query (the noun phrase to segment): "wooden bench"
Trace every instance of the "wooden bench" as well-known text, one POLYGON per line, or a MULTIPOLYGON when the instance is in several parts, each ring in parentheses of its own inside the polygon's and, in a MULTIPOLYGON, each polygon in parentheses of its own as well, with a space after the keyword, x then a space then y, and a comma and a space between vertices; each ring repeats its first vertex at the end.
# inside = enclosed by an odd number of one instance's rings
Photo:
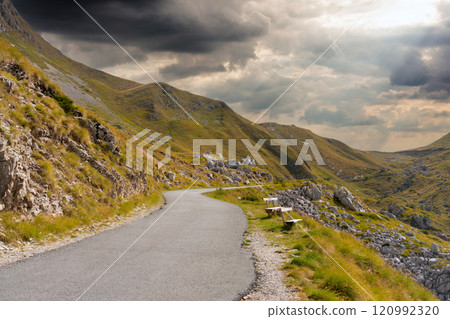
POLYGON ((282 209, 282 207, 278 206, 278 199, 276 198, 263 198, 263 199, 266 203, 266 208, 265 210, 269 217, 271 217, 275 215, 275 213, 276 213, 282 209))
POLYGON ((290 212, 294 211, 293 210, 292 208, 281 208, 278 212, 282 219, 284 224, 290 228, 295 224, 301 221, 301 219, 293 219, 293 218, 290 212), (290 219, 285 219, 284 213, 285 214, 286 212, 290 219))

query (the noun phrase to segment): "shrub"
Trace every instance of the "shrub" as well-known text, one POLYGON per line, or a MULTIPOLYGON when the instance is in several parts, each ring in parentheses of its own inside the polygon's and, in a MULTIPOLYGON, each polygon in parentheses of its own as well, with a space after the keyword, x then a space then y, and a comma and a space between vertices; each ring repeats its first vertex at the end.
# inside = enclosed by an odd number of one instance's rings
POLYGON ((79 112, 79 111, 70 98, 64 95, 60 95, 56 93, 53 93, 52 96, 58 103, 61 108, 63 109, 66 114, 72 115, 79 112))
POLYGON ((259 198, 255 196, 251 195, 250 196, 246 196, 242 198, 243 200, 252 201, 254 202, 259 201, 259 198))

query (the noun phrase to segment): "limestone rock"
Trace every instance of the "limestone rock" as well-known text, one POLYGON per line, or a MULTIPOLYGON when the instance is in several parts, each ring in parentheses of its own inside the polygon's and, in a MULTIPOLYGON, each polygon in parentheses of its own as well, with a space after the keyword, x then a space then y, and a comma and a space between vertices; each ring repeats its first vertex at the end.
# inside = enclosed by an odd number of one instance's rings
POLYGON ((322 192, 317 188, 314 187, 312 188, 307 189, 306 194, 306 196, 313 200, 318 200, 322 198, 322 192))
POLYGON ((394 215, 397 219, 398 218, 402 216, 404 212, 404 208, 394 203, 389 203, 387 207, 387 209, 389 213, 394 215))
POLYGON ((120 156, 120 150, 117 145, 115 137, 107 127, 98 122, 89 119, 87 120, 82 120, 81 123, 84 127, 88 128, 89 132, 90 132, 91 138, 96 144, 103 142, 107 145, 109 150, 115 154, 115 155, 120 156))
POLYGON ((15 82, 3 76, 0 76, 0 80, 6 85, 8 93, 10 93, 10 94, 18 87, 15 82))
POLYGON ((356 200, 352 194, 347 188, 343 187, 342 187, 335 191, 334 196, 340 201, 343 206, 351 210, 365 213, 366 212, 362 205, 356 200))

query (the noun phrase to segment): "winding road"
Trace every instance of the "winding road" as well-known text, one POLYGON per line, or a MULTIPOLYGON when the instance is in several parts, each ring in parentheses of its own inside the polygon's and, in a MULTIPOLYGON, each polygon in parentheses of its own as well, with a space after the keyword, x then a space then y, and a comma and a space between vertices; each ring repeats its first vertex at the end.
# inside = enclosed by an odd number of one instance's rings
POLYGON ((166 205, 156 212, 131 224, 96 235, 89 238, 0 268, 0 300, 199 300, 238 300, 248 290, 255 278, 255 271, 251 251, 242 247, 243 235, 247 228, 247 220, 241 209, 234 205, 201 195, 208 190, 202 190, 189 190, 181 197, 185 191, 173 191, 165 194, 166 205), (128 250, 127 249, 139 238, 137 242, 128 250))

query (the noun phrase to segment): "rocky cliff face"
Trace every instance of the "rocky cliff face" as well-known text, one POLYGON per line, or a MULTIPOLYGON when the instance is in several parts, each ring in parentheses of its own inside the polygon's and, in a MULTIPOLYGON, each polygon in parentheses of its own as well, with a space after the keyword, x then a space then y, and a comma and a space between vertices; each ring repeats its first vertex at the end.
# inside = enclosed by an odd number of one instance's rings
POLYGON ((11 211, 20 213, 24 218, 31 218, 40 214, 59 216, 81 199, 83 193, 90 193, 100 198, 106 196, 112 199, 125 198, 148 190, 148 181, 146 175, 128 169, 121 164, 121 153, 115 137, 109 128, 93 118, 85 117, 81 111, 66 115, 53 97, 57 93, 57 89, 52 87, 36 74, 29 74, 14 60, 0 62, 0 211, 11 211), (78 193, 73 192, 73 188, 79 188, 78 193), (85 174, 78 174, 79 169, 85 174))
POLYGON ((10 0, 0 0, 0 32, 15 31, 23 33, 25 35, 30 35, 32 30, 20 15, 10 0))

